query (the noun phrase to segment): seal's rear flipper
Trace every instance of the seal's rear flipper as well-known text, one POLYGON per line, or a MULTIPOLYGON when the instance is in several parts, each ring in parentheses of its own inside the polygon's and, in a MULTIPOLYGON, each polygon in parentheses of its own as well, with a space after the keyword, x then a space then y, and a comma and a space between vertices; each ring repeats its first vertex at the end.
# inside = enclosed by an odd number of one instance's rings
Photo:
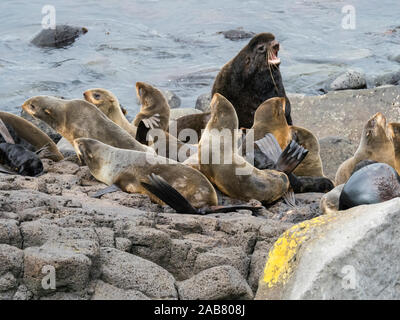
POLYGON ((101 198, 104 194, 111 193, 118 191, 122 191, 121 190, 117 185, 114 184, 98 191, 93 195, 90 197, 95 198, 101 198))
POLYGON ((0 135, 3 136, 4 139, 6 143, 15 144, 15 142, 6 126, 0 117, 0 135))
POLYGON ((160 176, 153 173, 149 176, 150 184, 141 181, 141 185, 148 191, 157 197, 179 213, 196 214, 201 213, 193 207, 186 199, 164 179, 160 176))
POLYGON ((248 210, 252 211, 253 214, 257 215, 257 212, 264 207, 260 206, 256 206, 240 205, 233 205, 231 206, 214 206, 208 209, 204 210, 205 215, 206 214, 215 213, 226 213, 235 211, 240 210, 248 210))
POLYGON ((303 147, 299 145, 293 140, 292 140, 281 154, 276 162, 276 166, 277 170, 287 173, 291 173, 305 158, 309 151, 303 147))
POLYGON ((282 151, 279 144, 273 134, 269 133, 265 135, 265 137, 255 142, 256 144, 263 153, 269 158, 275 162, 277 162, 280 155, 281 155, 282 151))

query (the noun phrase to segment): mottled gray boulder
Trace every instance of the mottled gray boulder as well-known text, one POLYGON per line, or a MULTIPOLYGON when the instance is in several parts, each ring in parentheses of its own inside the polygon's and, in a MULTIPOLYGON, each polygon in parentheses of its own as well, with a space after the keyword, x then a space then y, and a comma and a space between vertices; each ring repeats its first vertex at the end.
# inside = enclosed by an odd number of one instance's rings
POLYGON ((378 76, 373 79, 373 85, 379 87, 377 86, 390 85, 399 85, 400 83, 400 70, 392 72, 382 75, 378 76))
POLYGON ((344 161, 353 156, 358 146, 347 138, 329 136, 319 140, 320 146, 320 154, 323 165, 324 170, 324 174, 333 181, 334 181, 336 173, 338 168, 344 161))
POLYGON ((13 300, 29 300, 33 298, 33 293, 30 291, 28 289, 25 285, 20 285, 15 293, 13 297, 13 300))
POLYGON ((136 290, 124 290, 111 285, 100 280, 98 280, 95 287, 95 291, 90 300, 150 300, 144 294, 136 290))
POLYGON ((0 277, 0 292, 3 292, 11 290, 17 288, 18 285, 17 280, 11 272, 9 272, 1 276, 0 277))
POLYGON ((75 150, 71 143, 66 139, 64 137, 60 137, 62 138, 57 142, 57 147, 61 153, 62 153, 65 158, 72 156, 76 154, 75 150))
POLYGON ((139 291, 151 298, 164 299, 177 299, 177 293, 175 287, 175 280, 171 274, 161 267, 152 262, 131 254, 112 248, 101 248, 100 258, 101 262, 102 280, 121 289, 128 290, 134 290, 139 291))
POLYGON ((233 41, 237 41, 239 40, 252 38, 255 34, 254 32, 248 32, 243 30, 243 28, 236 28, 238 29, 233 29, 225 31, 217 32, 217 34, 223 34, 225 38, 233 41))
POLYGON ((348 70, 343 74, 338 77, 331 83, 330 88, 330 89, 335 90, 360 89, 363 89, 367 87, 366 79, 364 74, 358 71, 354 70, 348 70))
POLYGON ((115 245, 116 249, 121 250, 119 251, 124 251, 129 252, 131 248, 132 245, 130 240, 125 238, 124 238, 119 237, 115 238, 115 245))
POLYGON ((344 211, 331 213, 296 225, 287 231, 278 239, 269 253, 269 257, 256 295, 256 299, 400 299, 400 293, 398 286, 400 250, 397 236, 400 231, 400 199, 396 198, 389 201, 377 204, 360 206, 344 211))
POLYGON ((164 90, 163 93, 171 109, 179 108, 181 105, 181 99, 172 91, 168 90, 164 90))
POLYGON ((178 290, 180 299, 185 300, 215 300, 238 299, 248 300, 253 298, 253 294, 249 286, 240 274, 238 270, 231 266, 218 266, 203 271, 189 279, 178 283, 178 290))
POLYGON ((209 251, 204 253, 200 253, 197 257, 194 266, 194 272, 199 274, 199 272, 213 267, 225 265, 229 265, 235 267, 239 271, 243 278, 246 278, 248 274, 250 260, 241 247, 229 247, 227 248, 215 248, 209 251))
POLYGON ((22 248, 22 239, 18 226, 17 221, 8 219, 0 219, 0 243, 7 244, 20 248, 22 248))
POLYGON ((42 47, 43 48, 47 47, 56 48, 62 48, 72 44, 79 36, 88 32, 87 28, 81 27, 76 27, 65 25, 57 25, 55 29, 42 29, 31 41, 31 43, 38 47, 42 47))
POLYGON ((205 93, 203 94, 202 94, 197 98, 195 106, 195 109, 201 110, 202 112, 206 112, 210 111, 211 94, 212 93, 205 93))
POLYGON ((54 244, 44 245, 40 247, 31 247, 24 250, 24 283, 30 291, 40 296, 49 294, 55 290, 43 288, 42 281, 49 273, 45 271, 44 267, 49 266, 55 268, 56 284, 56 290, 62 289, 66 290, 77 291, 83 290, 88 284, 90 271, 92 264, 91 260, 76 249, 72 249, 54 244))

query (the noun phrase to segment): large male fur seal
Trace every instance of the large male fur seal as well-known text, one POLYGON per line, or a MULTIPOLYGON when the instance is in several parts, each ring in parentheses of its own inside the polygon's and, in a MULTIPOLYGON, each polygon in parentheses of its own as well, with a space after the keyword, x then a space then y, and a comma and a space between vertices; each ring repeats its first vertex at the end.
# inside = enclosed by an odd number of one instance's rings
POLYGON ((366 123, 363 129, 359 146, 353 157, 349 158, 340 165, 337 171, 335 179, 335 184, 338 185, 345 183, 350 177, 356 165, 363 160, 371 160, 388 164, 392 167, 395 167, 395 155, 393 145, 386 133, 387 129, 386 124, 386 119, 382 113, 378 112, 366 123))
POLYGON ((307 149, 309 152, 307 156, 301 164, 294 170, 293 174, 300 176, 324 177, 322 163, 320 156, 320 149, 318 140, 311 132, 304 128, 288 125, 285 118, 285 114, 287 106, 287 100, 284 98, 275 97, 264 101, 257 109, 254 115, 254 123, 252 127, 254 131, 254 139, 257 140, 263 138, 268 132, 274 135, 283 150, 291 140, 295 140, 300 145, 307 149))
POLYGON ((288 191, 289 185, 288 177, 284 173, 273 170, 259 170, 246 161, 238 152, 238 141, 235 133, 238 129, 238 119, 235 110, 230 102, 218 93, 213 96, 211 103, 211 118, 207 125, 199 143, 198 164, 200 171, 224 193, 233 198, 245 200, 254 199, 268 203, 270 203, 280 198, 288 191), (213 158, 219 154, 219 159, 213 158), (225 138, 224 143, 220 142, 225 138))
POLYGON ((48 158, 54 161, 59 161, 64 158, 58 149, 55 143, 45 133, 28 121, 16 115, 10 113, 4 112, 0 112, 0 118, 4 123, 12 136, 15 144, 21 145, 28 150, 36 152, 37 151, 44 150, 38 154, 42 158, 48 158))
POLYGON ((116 147, 146 152, 150 152, 154 153, 154 150, 138 142, 127 132, 108 118, 92 104, 83 100, 65 100, 47 96, 37 96, 26 100, 22 106, 24 110, 34 117, 44 121, 64 137, 72 144, 75 139, 83 137, 92 138, 116 147))
POLYGON ((236 111, 239 121, 239 127, 249 128, 253 125, 254 114, 259 105, 266 100, 273 97, 284 97, 286 100, 285 117, 288 124, 292 125, 290 102, 286 96, 279 67, 280 59, 278 58, 279 44, 275 39, 274 35, 270 33, 262 33, 253 37, 250 41, 234 58, 224 65, 215 80, 212 90, 212 96, 216 93, 220 93, 232 103, 236 111))

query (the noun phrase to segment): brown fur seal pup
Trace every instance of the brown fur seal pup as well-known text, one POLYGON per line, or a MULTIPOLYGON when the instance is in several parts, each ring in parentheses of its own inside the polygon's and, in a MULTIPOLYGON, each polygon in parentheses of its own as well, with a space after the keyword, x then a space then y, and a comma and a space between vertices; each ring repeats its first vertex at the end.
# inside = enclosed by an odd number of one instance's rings
POLYGON ((252 127, 254 131, 254 139, 257 140, 263 138, 268 132, 274 135, 283 150, 291 140, 295 140, 300 145, 307 149, 309 152, 304 161, 292 172, 298 176, 324 177, 322 163, 320 156, 320 149, 318 140, 312 133, 304 128, 288 125, 285 118, 285 110, 287 106, 287 102, 285 98, 275 97, 264 101, 257 109, 254 115, 254 123, 252 127))
POLYGON ((54 161, 59 161, 64 158, 58 149, 55 143, 51 140, 49 136, 42 131, 31 123, 23 118, 13 114, 5 112, 0 112, 0 118, 8 128, 13 137, 15 143, 23 146, 29 150, 38 152, 41 158, 48 158, 54 161))
POLYGON ((149 195, 152 200, 160 204, 166 203, 179 212, 186 213, 200 214, 223 211, 230 211, 238 209, 249 209, 257 210, 258 208, 245 206, 223 207, 216 207, 218 202, 216 191, 212 185, 202 173, 187 166, 166 158, 137 151, 118 149, 95 140, 86 138, 74 139, 74 147, 78 156, 83 159, 96 179, 111 186, 115 185, 124 191, 131 193, 141 193, 149 195))
POLYGON ((211 103, 211 118, 207 125, 199 143, 198 159, 200 171, 224 193, 233 198, 245 200, 254 199, 268 203, 270 203, 280 198, 288 191, 289 185, 288 177, 284 173, 273 170, 259 170, 247 162, 238 152, 238 141, 236 136, 238 128, 238 119, 235 110, 230 102, 218 93, 213 96, 211 103), (224 141, 223 145, 221 142, 222 138, 224 141), (219 159, 214 157, 219 155, 219 159))
POLYGON ((64 137, 72 144, 75 139, 83 137, 93 138, 113 146, 121 148, 154 153, 154 150, 138 142, 132 136, 119 126, 109 119, 97 108, 92 104, 83 100, 65 100, 47 96, 36 96, 25 101, 22 107, 25 111, 34 117, 44 121, 64 137))
POLYGON ((105 89, 99 88, 95 88, 87 90, 83 94, 85 100, 93 104, 98 108, 111 120, 129 133, 134 137, 136 137, 136 130, 129 122, 126 118, 117 98, 113 93, 105 89))
POLYGON ((350 177, 356 165, 363 160, 373 160, 373 161, 385 163, 395 168, 395 155, 393 145, 386 133, 387 129, 386 123, 386 119, 382 113, 378 112, 366 123, 363 129, 359 146, 353 157, 349 158, 340 165, 337 171, 335 179, 335 184, 338 185, 345 183, 350 177))
POLYGON ((253 124, 254 114, 260 104, 269 98, 278 97, 284 97, 286 101, 285 117, 288 125, 292 125, 290 102, 286 96, 279 67, 280 59, 277 57, 279 49, 279 44, 275 39, 274 35, 270 33, 262 33, 253 37, 247 45, 231 60, 226 64, 223 67, 216 77, 212 90, 212 96, 216 93, 220 93, 232 103, 236 111, 239 121, 239 127, 250 128, 253 124))
POLYGON ((400 174, 400 123, 393 123, 393 122, 388 124, 388 133, 389 137, 392 141, 394 150, 395 158, 395 167, 396 171, 400 174))

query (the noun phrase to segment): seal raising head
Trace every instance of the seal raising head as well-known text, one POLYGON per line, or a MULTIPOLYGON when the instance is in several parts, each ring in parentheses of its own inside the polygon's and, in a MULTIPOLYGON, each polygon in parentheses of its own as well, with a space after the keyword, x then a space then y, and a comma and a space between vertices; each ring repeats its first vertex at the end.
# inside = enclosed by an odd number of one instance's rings
POLYGON ((281 61, 278 55, 280 45, 272 33, 261 33, 252 38, 248 44, 230 61, 221 69, 215 80, 211 94, 220 93, 232 103, 238 116, 240 127, 250 128, 253 123, 254 114, 259 105, 266 100, 275 97, 282 97, 286 99, 285 117, 288 124, 292 124, 290 103, 286 96, 279 67, 281 61))

